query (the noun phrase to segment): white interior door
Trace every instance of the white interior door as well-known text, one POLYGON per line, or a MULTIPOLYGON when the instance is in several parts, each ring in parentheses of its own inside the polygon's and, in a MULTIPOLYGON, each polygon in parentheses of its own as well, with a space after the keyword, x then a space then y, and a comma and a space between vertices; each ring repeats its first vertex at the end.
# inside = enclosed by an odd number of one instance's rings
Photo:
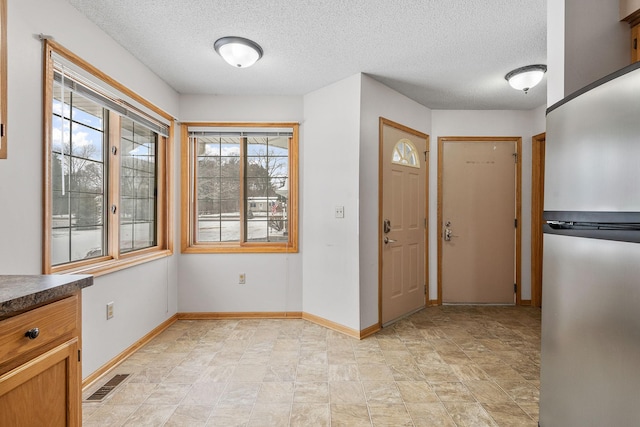
POLYGON ((383 325, 421 308, 425 306, 426 272, 425 244, 426 238, 426 188, 427 166, 425 159, 428 136, 388 121, 382 120, 381 132, 382 216, 380 225, 381 251, 381 321, 383 325))
POLYGON ((443 303, 481 303, 514 304, 516 228, 516 159, 517 147, 515 141, 468 140, 441 140, 441 203, 442 215, 441 286, 443 303))

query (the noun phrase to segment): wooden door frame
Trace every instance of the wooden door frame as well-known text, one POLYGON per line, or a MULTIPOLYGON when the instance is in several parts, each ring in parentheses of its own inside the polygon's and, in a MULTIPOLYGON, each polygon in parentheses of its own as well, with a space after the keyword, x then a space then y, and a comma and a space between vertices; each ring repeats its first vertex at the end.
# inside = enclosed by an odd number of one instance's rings
POLYGON ((382 265, 383 246, 382 242, 383 236, 382 224, 384 219, 383 216, 383 163, 385 160, 383 153, 383 129, 385 125, 411 134, 417 137, 425 139, 425 169, 425 201, 424 212, 425 216, 424 239, 424 267, 425 271, 424 284, 426 292, 425 295, 425 306, 427 306, 429 299, 429 292, 428 279, 429 275, 428 262, 428 231, 429 217, 428 213, 429 199, 429 148, 430 142, 429 135, 403 125, 380 116, 379 119, 379 141, 378 200, 378 328, 382 327, 382 265))
POLYGON ((531 222, 531 305, 535 307, 541 307, 542 299, 543 237, 543 233, 542 229, 543 223, 544 197, 545 150, 546 137, 546 133, 542 133, 532 137, 532 167, 531 222))
POLYGON ((517 223, 516 232, 515 261, 516 305, 522 305, 521 294, 521 230, 522 226, 521 215, 522 159, 522 137, 470 137, 438 137, 438 170, 437 177, 438 181, 437 222, 437 234, 438 238, 437 251, 437 286, 438 292, 436 304, 442 306, 442 258, 443 246, 442 239, 443 233, 442 220, 443 214, 442 210, 443 196, 443 146, 445 142, 489 142, 493 141, 506 142, 516 142, 516 192, 515 196, 516 202, 516 219, 517 223))

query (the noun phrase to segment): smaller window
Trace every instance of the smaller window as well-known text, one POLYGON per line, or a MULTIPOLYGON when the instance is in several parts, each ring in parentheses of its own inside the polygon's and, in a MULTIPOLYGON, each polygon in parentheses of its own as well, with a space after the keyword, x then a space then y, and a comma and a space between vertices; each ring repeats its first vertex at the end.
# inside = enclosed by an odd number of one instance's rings
POLYGON ((417 155, 417 151, 415 147, 411 141, 407 139, 400 139, 396 144, 393 151, 392 159, 392 163, 411 167, 420 168, 420 164, 417 155))
POLYGON ((189 176, 183 175, 182 189, 183 201, 183 217, 190 219, 183 223, 182 246, 183 252, 192 253, 237 252, 297 252, 297 229, 298 123, 183 123, 182 143, 184 148, 182 160, 183 170, 189 170, 189 176))

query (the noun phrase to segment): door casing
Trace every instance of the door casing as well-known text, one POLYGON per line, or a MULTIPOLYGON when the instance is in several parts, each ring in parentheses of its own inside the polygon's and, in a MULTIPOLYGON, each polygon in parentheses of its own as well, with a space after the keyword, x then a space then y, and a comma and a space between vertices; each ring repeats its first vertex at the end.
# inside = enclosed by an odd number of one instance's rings
POLYGON ((522 305, 521 294, 521 230, 522 226, 521 215, 522 159, 521 161, 522 143, 522 137, 438 137, 438 190, 437 221, 437 288, 438 290, 437 301, 438 306, 442 304, 442 268, 443 238, 443 179, 444 167, 443 146, 445 142, 451 142, 496 141, 515 142, 516 148, 516 219, 517 223, 516 232, 515 263, 516 305, 522 305))
POLYGON ((542 133, 532 137, 532 190, 531 213, 531 305, 537 307, 541 307, 542 299, 542 285, 543 233, 542 228, 543 224, 544 196, 545 147, 546 133, 542 133))

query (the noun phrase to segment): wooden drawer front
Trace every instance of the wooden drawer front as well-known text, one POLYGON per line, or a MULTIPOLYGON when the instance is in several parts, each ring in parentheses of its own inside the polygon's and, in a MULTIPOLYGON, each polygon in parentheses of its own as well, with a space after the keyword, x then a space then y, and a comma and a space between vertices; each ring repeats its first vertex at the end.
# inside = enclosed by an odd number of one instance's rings
POLYGON ((36 348, 64 337, 71 337, 79 330, 78 307, 78 296, 76 295, 64 299, 35 309, 0 322, 0 365, 36 348), (25 333, 34 328, 39 328, 39 335, 33 339, 26 337, 25 333))

